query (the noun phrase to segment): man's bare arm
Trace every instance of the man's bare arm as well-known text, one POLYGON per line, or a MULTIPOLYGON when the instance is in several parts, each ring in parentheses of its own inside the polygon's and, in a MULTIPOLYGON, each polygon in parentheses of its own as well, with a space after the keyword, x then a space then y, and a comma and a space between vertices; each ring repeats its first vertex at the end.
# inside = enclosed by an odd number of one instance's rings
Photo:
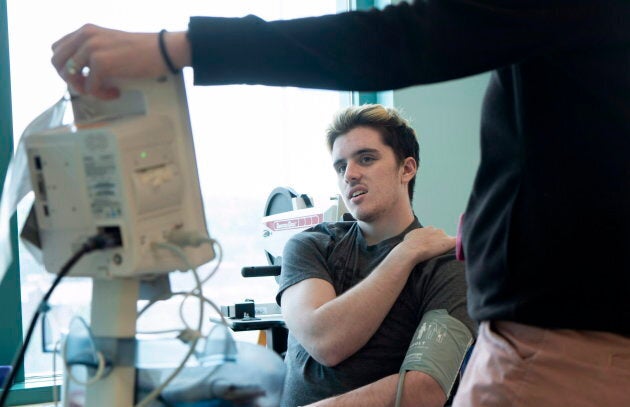
POLYGON ((286 289, 282 295, 282 311, 290 332, 312 357, 326 366, 334 366, 353 354, 365 344, 377 330, 402 290, 413 267, 417 264, 454 248, 454 238, 448 236, 441 230, 428 227, 414 230, 407 234, 402 242, 392 250, 386 258, 361 282, 340 296, 336 296, 333 286, 329 282, 318 279, 307 279, 286 289))
MULTIPOLYGON (((358 406, 367 407, 384 407, 394 406, 396 395, 399 374, 394 374, 362 387, 347 393, 320 401, 308 406, 311 407, 354 407, 358 406)), ((446 401, 446 396, 439 384, 430 376, 424 373, 416 371, 408 371, 405 376, 402 401, 401 406, 406 407, 440 407, 444 405, 446 401)))

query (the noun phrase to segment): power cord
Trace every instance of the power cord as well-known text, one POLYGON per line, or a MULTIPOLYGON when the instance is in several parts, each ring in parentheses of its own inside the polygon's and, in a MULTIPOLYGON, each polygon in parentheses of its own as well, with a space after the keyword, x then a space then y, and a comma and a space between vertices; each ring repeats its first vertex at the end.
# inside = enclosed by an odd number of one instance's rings
POLYGON ((31 340, 39 316, 49 310, 48 300, 62 279, 69 273, 72 268, 84 255, 93 251, 119 246, 119 242, 113 237, 106 234, 99 234, 87 239, 80 249, 62 266, 51 286, 40 302, 34 315, 31 320, 22 345, 13 361, 10 372, 3 384, 2 393, 0 397, 0 407, 4 407, 6 403, 11 387, 17 375, 18 369, 22 365, 27 347, 31 340))
MULTIPOLYGON (((202 235, 197 232, 182 230, 173 230, 164 237, 170 243, 180 247, 198 247, 203 244, 207 243, 218 249, 217 261, 214 267, 207 276, 202 279, 201 283, 204 284, 217 272, 222 262, 223 250, 219 242, 216 240, 202 235)), ((161 245, 168 245, 168 243, 156 243, 157 248, 161 245)), ((168 247, 162 246, 163 247, 168 249, 168 247)))
MULTIPOLYGON (((185 327, 177 337, 181 340, 190 344, 189 350, 177 368, 163 382, 140 401, 135 407, 147 407, 151 401, 159 399, 162 392, 169 384, 183 369, 190 357, 194 355, 199 340, 203 337, 202 332, 204 317, 204 305, 208 304, 220 315, 222 323, 227 327, 227 322, 216 304, 203 295, 203 284, 209 280, 217 271, 222 261, 222 249, 218 241, 201 235, 195 232, 176 230, 166 236, 167 242, 152 242, 153 249, 165 249, 170 251, 180 258, 192 273, 195 279, 195 288, 188 292, 176 293, 172 295, 185 295, 180 305, 179 310, 180 319, 185 327), (217 263, 208 275, 200 279, 196 268, 192 266, 182 247, 188 246, 197 247, 206 242, 218 248, 217 263), (190 297, 196 297, 199 301, 199 315, 197 329, 190 327, 183 314, 183 308, 185 301, 190 297)), ((150 301, 138 314, 138 318, 149 308, 164 297, 158 297, 150 301)), ((217 325, 210 330, 210 335, 217 325)), ((166 331, 152 333, 168 333, 166 331)), ((220 366, 216 365, 215 370, 220 366)))
MULTIPOLYGON (((180 304, 179 311, 180 319, 186 328, 191 329, 183 316, 183 307, 184 303, 188 298, 193 297, 203 299, 205 303, 216 311, 219 316, 218 322, 226 326, 228 325, 227 321, 216 304, 211 300, 209 298, 199 294, 191 292, 176 292, 163 296, 161 296, 151 299, 149 303, 144 306, 138 313, 138 319, 152 306, 156 304, 158 301, 167 299, 178 296, 185 296, 185 297, 180 304)), ((172 329, 150 331, 137 331, 138 334, 146 335, 163 334, 178 332, 179 333, 182 329, 174 328, 172 329)))
POLYGON ((195 289, 193 289, 193 293, 199 294, 199 311, 198 326, 196 330, 185 330, 181 333, 185 335, 190 342, 189 350, 182 360, 179 365, 162 383, 135 405, 135 407, 147 407, 151 402, 159 397, 161 393, 168 385, 183 369, 190 358, 194 353, 198 342, 201 336, 201 331, 204 318, 204 300, 202 294, 202 284, 197 272, 196 268, 191 265, 185 253, 182 248, 174 244, 168 243, 153 243, 152 246, 155 249, 165 249, 169 250, 178 256, 183 261, 187 268, 187 270, 191 270, 195 279, 196 285, 195 289))

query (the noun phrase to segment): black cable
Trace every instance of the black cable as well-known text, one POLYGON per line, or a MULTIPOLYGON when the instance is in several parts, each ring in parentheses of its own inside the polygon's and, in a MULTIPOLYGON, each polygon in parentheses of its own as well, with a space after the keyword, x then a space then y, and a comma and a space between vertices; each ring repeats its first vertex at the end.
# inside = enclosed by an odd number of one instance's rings
POLYGON ((106 235, 97 235, 88 239, 83 245, 61 268, 51 286, 42 299, 31 321, 22 345, 19 350, 12 364, 11 370, 9 374, 2 385, 2 394, 0 397, 0 407, 4 407, 17 372, 23 361, 27 347, 30 341, 38 319, 42 312, 46 312, 48 307, 48 300, 60 282, 62 278, 66 276, 74 265, 86 254, 92 251, 112 247, 115 243, 112 238, 106 235))

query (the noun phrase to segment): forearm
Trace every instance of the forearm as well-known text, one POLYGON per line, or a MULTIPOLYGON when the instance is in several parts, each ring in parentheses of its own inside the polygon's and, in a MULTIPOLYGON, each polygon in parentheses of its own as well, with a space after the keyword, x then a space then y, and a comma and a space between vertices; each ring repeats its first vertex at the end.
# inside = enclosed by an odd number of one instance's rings
POLYGON ((290 288, 283 296, 283 311, 288 326, 292 334, 313 357, 324 365, 334 366, 356 352, 372 337, 381 324, 402 290, 415 263, 411 262, 408 257, 397 255, 395 249, 364 280, 340 296, 335 296, 334 289, 322 281, 312 281, 300 287, 290 288), (313 301, 298 307, 291 306, 302 300, 322 285, 329 286, 331 291, 313 296, 313 301))
MULTIPOLYGON (((415 229, 406 234, 402 242, 393 248, 381 263, 365 278, 349 290, 338 296, 331 284, 323 280, 307 279, 286 289, 282 295, 282 307, 286 322, 292 334, 303 347, 319 362, 328 366, 334 366, 353 354, 368 342, 379 327, 404 287, 413 268, 418 264, 451 249, 454 245, 455 239, 448 236, 441 230, 430 227, 415 229)), ((296 254, 302 250, 299 246, 285 247, 284 267, 299 267, 300 259, 296 254)))
MULTIPOLYGON (((394 406, 396 397, 399 374, 394 374, 362 387, 347 393, 320 401, 310 405, 309 407, 353 407, 357 406, 370 407, 384 407, 394 406)), ((446 401, 446 396, 437 382, 429 376, 420 372, 412 371, 406 373, 403 389, 403 393, 401 406, 406 407, 432 407, 443 406, 446 401)))

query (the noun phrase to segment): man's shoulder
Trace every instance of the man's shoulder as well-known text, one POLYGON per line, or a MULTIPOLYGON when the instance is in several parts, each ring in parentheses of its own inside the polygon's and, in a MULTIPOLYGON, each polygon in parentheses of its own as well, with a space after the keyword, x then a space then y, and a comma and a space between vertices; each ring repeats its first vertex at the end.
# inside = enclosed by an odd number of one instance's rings
POLYGON ((456 255, 455 249, 452 249, 442 254, 437 256, 436 256, 428 260, 426 263, 438 266, 446 264, 451 265, 456 265, 462 268, 464 267, 464 262, 457 260, 456 255))
POLYGON ((349 233, 353 233, 353 226, 357 223, 352 221, 353 222, 323 222, 294 235, 291 239, 304 241, 313 240, 336 241, 340 240, 349 233))
POLYGON ((451 273, 464 275, 465 271, 465 266, 464 262, 457 260, 456 256, 454 249, 437 256, 417 265, 414 272, 430 275, 436 273, 451 273))

